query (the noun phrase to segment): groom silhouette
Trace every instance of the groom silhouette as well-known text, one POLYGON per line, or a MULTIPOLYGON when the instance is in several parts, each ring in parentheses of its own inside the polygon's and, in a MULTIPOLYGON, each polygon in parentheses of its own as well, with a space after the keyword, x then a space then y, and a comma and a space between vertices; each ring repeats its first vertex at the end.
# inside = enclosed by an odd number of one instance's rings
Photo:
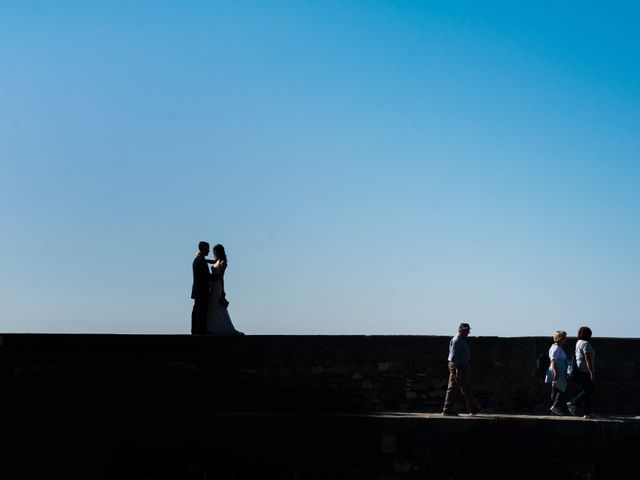
POLYGON ((202 334, 206 333, 206 320, 210 291, 210 285, 211 275, 206 258, 210 251, 209 243, 202 241, 198 245, 198 251, 192 265, 193 275, 193 283, 191 297, 194 301, 191 319, 191 334, 202 334))

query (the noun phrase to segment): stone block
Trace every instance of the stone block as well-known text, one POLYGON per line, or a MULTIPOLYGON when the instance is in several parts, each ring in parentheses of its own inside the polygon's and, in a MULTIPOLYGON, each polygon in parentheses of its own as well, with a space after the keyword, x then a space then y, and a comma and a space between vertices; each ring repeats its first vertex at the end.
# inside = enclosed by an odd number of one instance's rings
POLYGON ((331 364, 325 369, 327 373, 338 375, 348 375, 349 371, 349 366, 343 363, 337 363, 335 364, 331 364))
POLYGON ((391 362, 378 362, 377 365, 377 370, 380 371, 386 371, 390 370, 391 366, 391 362))
POLYGON ((397 438, 395 434, 384 434, 384 433, 380 435, 380 453, 388 453, 395 454, 397 447, 397 438))
POLYGON ((380 396, 380 392, 376 390, 367 390, 363 392, 363 396, 367 399, 371 400, 372 399, 379 398, 380 396))
POLYGON ((364 363, 363 365, 362 363, 361 370, 364 372, 371 372, 375 370, 375 365, 372 363, 364 363))
POLYGON ((407 459, 400 456, 396 456, 393 461, 393 466, 394 472, 405 473, 411 471, 412 463, 407 459))

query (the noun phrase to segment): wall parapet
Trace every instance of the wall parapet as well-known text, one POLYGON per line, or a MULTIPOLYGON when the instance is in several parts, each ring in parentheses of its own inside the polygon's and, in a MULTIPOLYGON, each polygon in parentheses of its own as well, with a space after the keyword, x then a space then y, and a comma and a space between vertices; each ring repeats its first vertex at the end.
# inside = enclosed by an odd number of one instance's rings
MULTIPOLYGON (((44 391, 52 386, 109 396, 125 393, 142 402, 158 394, 163 401, 183 401, 190 398, 206 398, 209 408, 224 411, 304 411, 360 412, 391 411, 436 412, 441 409, 447 380, 446 358, 450 336, 252 336, 227 337, 176 335, 24 334, 1 334, 0 339, 0 376, 17 391, 44 391)), ((548 351, 552 339, 545 337, 470 337, 475 393, 485 408, 502 413, 541 413, 548 409, 548 388, 536 371, 536 358, 548 351)), ((594 338, 592 342, 597 353, 598 389, 594 400, 597 410, 612 414, 637 415, 640 409, 640 339, 594 338)), ((568 347, 573 348, 576 339, 569 338, 568 347)))

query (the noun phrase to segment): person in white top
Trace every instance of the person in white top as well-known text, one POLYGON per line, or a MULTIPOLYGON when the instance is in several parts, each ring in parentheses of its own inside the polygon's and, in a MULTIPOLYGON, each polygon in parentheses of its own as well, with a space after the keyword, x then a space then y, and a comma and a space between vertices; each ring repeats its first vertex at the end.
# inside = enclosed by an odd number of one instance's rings
POLYGON ((598 418, 593 413, 592 409, 591 398, 595 390, 595 352, 590 342, 593 333, 589 327, 583 326, 578 329, 577 341, 575 349, 575 355, 577 370, 572 376, 579 385, 579 391, 571 401, 567 403, 567 407, 572 415, 577 415, 577 406, 583 403, 584 409, 584 418, 598 418))
POLYGON ((567 341, 567 335, 566 331, 557 330, 554 334, 553 338, 554 342, 549 351, 550 364, 545 381, 551 384, 551 399, 553 403, 549 410, 556 415, 563 415, 564 413, 561 406, 564 394, 567 389, 567 379, 566 375, 567 369, 567 355, 563 348, 567 341))

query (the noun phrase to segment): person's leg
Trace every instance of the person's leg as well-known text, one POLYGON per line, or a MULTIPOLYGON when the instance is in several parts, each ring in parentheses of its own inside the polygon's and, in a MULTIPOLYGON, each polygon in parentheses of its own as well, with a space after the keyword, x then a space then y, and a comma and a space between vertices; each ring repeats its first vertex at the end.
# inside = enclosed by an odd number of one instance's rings
POLYGON ((568 404, 568 407, 572 414, 575 414, 575 407, 579 406, 585 399, 585 396, 587 396, 587 382, 591 383, 587 373, 580 371, 574 375, 575 380, 578 385, 578 392, 568 404))
POLYGON ((458 386, 460 391, 464 397, 467 410, 471 413, 476 412, 482 408, 479 403, 473 394, 471 386, 469 370, 466 368, 459 368, 458 373, 458 386))
POLYGON ((199 333, 198 328, 198 309, 199 305, 197 300, 194 300, 194 303, 191 316, 191 334, 197 334, 199 333))
POLYGON ((206 333, 206 320, 208 304, 207 300, 197 299, 194 302, 194 308, 192 314, 192 334, 202 334, 206 333))
POLYGON ((447 389, 445 396, 444 404, 443 408, 443 412, 453 412, 454 408, 455 396, 458 384, 457 383, 456 378, 453 373, 453 366, 450 361, 448 366, 449 370, 449 377, 447 389))
POLYGON ((584 392, 584 415, 590 415, 593 413, 592 408, 591 398, 593 393, 595 389, 595 386, 591 380, 590 376, 587 374, 585 375, 584 392))
POLYGON ((561 398, 561 394, 562 392, 555 387, 552 386, 551 391, 552 408, 559 408, 560 406, 561 398))
MULTIPOLYGON (((552 386, 551 398, 553 403, 550 409, 554 414, 559 415, 564 415, 564 410, 561 406, 564 401, 565 397, 565 393, 559 389, 554 386, 552 386)), ((574 414, 568 406, 569 413, 574 414)))
POLYGON ((207 323, 206 325, 209 303, 209 299, 207 298, 201 302, 199 313, 199 318, 200 316, 199 323, 200 333, 204 334, 207 333, 207 323))

